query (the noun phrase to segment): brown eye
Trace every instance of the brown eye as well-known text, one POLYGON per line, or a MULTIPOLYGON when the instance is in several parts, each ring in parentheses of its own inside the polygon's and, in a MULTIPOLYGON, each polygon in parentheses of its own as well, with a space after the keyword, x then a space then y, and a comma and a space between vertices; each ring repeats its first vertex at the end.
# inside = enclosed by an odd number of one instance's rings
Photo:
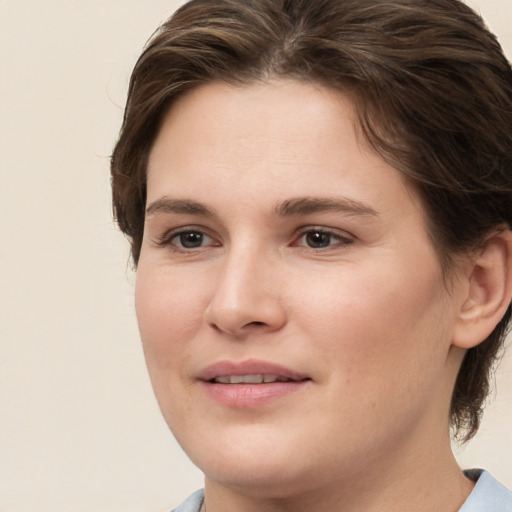
POLYGON ((200 231, 188 230, 190 231, 183 231, 174 235, 170 240, 171 244, 183 249, 194 249, 203 247, 206 245, 210 245, 213 241, 211 237, 200 231))
POLYGON ((312 248, 322 248, 327 247, 331 245, 333 236, 329 233, 324 232, 320 231, 310 231, 304 235, 306 245, 312 248))
POLYGON ((179 240, 181 245, 186 248, 194 248, 199 247, 202 245, 204 237, 202 233, 196 232, 190 232, 186 233, 179 234, 179 240))
POLYGON ((337 232, 326 229, 316 228, 312 228, 303 231, 293 245, 319 250, 333 248, 341 248, 349 245, 353 243, 354 239, 348 235, 346 236, 337 232))

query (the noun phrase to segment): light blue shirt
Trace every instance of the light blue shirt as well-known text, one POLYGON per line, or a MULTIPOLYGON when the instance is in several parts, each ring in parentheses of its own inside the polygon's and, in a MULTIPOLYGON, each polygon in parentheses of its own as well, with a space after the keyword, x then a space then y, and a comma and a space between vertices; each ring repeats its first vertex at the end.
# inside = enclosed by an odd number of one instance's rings
MULTIPOLYGON (((469 477, 477 482, 472 492, 459 511, 460 512, 512 512, 512 492, 506 488, 495 479, 488 472, 481 470, 469 470, 464 473, 469 477)), ((199 512, 204 499, 204 490, 198 490, 171 512, 199 512)))
POLYGON ((476 481, 476 484, 472 492, 459 511, 460 512, 512 512, 512 492, 505 487, 495 479, 487 471, 479 470, 470 470, 465 472, 466 476, 476 481))

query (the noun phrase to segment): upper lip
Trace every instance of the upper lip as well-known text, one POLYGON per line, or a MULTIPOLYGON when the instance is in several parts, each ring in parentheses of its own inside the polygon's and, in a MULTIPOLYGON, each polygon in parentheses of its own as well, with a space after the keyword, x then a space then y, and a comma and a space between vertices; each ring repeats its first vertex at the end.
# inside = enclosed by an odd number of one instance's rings
POLYGON ((201 370, 198 375, 198 379, 204 381, 209 381, 218 377, 227 376, 260 375, 273 375, 289 379, 295 381, 305 380, 309 378, 307 375, 275 363, 256 360, 251 359, 239 362, 226 360, 217 362, 210 365, 201 370))

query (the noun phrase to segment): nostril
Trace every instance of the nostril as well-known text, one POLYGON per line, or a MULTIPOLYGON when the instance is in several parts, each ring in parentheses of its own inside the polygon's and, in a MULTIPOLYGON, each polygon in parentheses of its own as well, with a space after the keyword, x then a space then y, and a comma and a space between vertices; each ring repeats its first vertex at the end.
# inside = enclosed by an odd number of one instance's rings
POLYGON ((251 322, 248 324, 246 325, 262 326, 266 324, 263 322, 257 321, 253 321, 255 322, 251 322))

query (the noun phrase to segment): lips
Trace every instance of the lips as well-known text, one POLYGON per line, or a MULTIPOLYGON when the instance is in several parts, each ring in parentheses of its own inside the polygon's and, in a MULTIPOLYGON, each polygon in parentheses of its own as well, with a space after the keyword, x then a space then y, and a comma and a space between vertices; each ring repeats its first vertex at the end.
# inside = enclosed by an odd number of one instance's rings
POLYGON ((258 382, 261 376, 274 379, 272 380, 289 381, 301 381, 309 378, 307 375, 273 363, 254 360, 249 360, 241 362, 222 361, 213 364, 207 367, 199 373, 198 379, 204 381, 212 381, 224 377, 254 377, 258 382))
POLYGON ((224 384, 260 384, 276 382, 288 382, 292 380, 288 378, 276 375, 266 375, 260 374, 258 375, 242 375, 220 376, 213 379, 214 382, 224 384))
POLYGON ((218 362, 207 367, 199 373, 198 378, 210 398, 225 406, 237 408, 257 407, 287 396, 305 387, 312 380, 307 375, 282 366, 271 363, 253 360, 249 360, 238 363, 227 361, 218 362))

